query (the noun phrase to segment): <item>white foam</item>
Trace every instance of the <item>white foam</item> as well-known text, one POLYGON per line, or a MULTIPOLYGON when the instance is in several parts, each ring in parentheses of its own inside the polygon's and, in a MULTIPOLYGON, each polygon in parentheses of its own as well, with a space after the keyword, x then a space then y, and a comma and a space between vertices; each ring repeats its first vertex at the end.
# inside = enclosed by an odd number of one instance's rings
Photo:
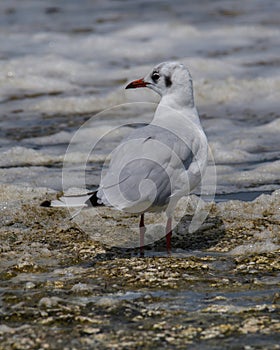
POLYGON ((6 205, 7 206, 16 202, 22 201, 25 202, 32 199, 44 196, 48 193, 53 193, 55 192, 49 189, 50 188, 39 187, 33 188, 35 187, 10 184, 0 184, 0 202, 2 206, 0 209, 4 209, 6 205))
POLYGON ((25 166, 32 165, 43 165, 52 164, 56 162, 61 161, 62 157, 57 157, 55 158, 47 155, 41 152, 39 152, 33 149, 29 149, 24 147, 17 146, 0 153, 0 166, 3 167, 22 166, 27 165, 25 166))
POLYGON ((270 236, 270 232, 268 231, 264 231, 262 236, 261 239, 259 237, 259 241, 248 244, 241 245, 236 247, 229 252, 229 254, 234 255, 249 255, 265 253, 269 253, 278 250, 280 246, 279 244, 275 244, 271 238, 268 236, 270 236), (264 236, 267 235, 267 237, 264 236))
POLYGON ((238 111, 240 108, 245 109, 252 108, 252 103, 256 104, 253 109, 268 110, 272 111, 274 109, 269 107, 273 103, 272 108, 278 103, 280 95, 280 77, 268 78, 264 78, 258 77, 254 79, 241 79, 230 76, 224 80, 216 80, 208 79, 203 81, 198 87, 197 97, 199 105, 211 105, 213 104, 234 106, 238 111))
MULTIPOLYGON (((68 116, 91 114, 122 103, 140 101, 158 101, 158 97, 147 89, 123 90, 127 82, 143 76, 156 64, 165 60, 180 60, 189 67, 193 77, 196 103, 214 155, 218 174, 218 190, 227 192, 251 189, 272 189, 279 185, 278 165, 280 144, 280 123, 279 112, 280 90, 280 73, 279 58, 280 50, 277 6, 276 2, 268 1, 260 8, 251 2, 236 0, 235 5, 239 10, 234 17, 220 14, 220 4, 215 2, 191 4, 187 7, 180 1, 175 0, 166 7, 157 7, 152 4, 133 9, 129 6, 124 13, 121 3, 104 2, 93 5, 89 3, 82 8, 77 4, 72 4, 69 10, 56 13, 50 25, 50 16, 45 13, 45 5, 39 2, 35 8, 28 3, 24 6, 12 0, 8 3, 17 10, 15 21, 11 22, 4 3, 0 3, 1 23, 1 50, 0 83, 1 119, 0 164, 3 168, 2 182, 10 181, 9 177, 18 183, 47 184, 58 189, 59 173, 66 147, 75 133, 73 125, 81 126, 78 117, 74 121, 68 116), (55 180, 50 184, 53 171, 55 180), (36 29, 33 18, 37 19, 36 29), (141 21, 138 13, 141 9, 141 21), (33 167, 29 172, 27 166, 33 167)), ((94 143, 107 131, 123 123, 151 121, 153 111, 142 105, 138 107, 131 105, 131 109, 108 112, 100 122, 81 131, 76 139, 77 148, 71 151, 71 163, 77 166, 84 158, 85 141, 94 143)), ((124 132, 112 133, 96 152, 91 153, 87 161, 101 163, 129 129, 124 132)), ((66 7, 66 1, 62 1, 61 8, 66 7)), ((93 171, 93 179, 99 175, 93 171)))
POLYGON ((280 165, 280 161, 274 161, 276 162, 265 163, 251 170, 236 171, 230 174, 224 174, 220 176, 220 180, 225 183, 237 186, 237 188, 244 187, 251 187, 249 186, 256 187, 262 185, 268 184, 272 184, 276 183, 276 187, 279 182, 280 165))

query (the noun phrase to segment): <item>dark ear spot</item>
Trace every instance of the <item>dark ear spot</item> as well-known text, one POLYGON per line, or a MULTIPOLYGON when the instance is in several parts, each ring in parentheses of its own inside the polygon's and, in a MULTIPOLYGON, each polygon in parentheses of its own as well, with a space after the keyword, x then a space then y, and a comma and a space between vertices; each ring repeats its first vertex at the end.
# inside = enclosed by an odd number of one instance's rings
POLYGON ((172 84, 172 82, 170 76, 165 76, 165 83, 166 87, 170 87, 172 84))

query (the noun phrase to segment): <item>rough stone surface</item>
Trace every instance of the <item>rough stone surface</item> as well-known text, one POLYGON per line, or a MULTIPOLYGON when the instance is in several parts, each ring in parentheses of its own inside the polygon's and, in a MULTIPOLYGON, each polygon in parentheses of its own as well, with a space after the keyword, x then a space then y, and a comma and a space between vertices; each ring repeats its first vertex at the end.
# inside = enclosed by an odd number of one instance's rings
MULTIPOLYGON (((191 234, 186 232, 192 212, 191 206, 185 209, 187 213, 175 230, 173 242, 174 250, 169 257, 164 251, 164 238, 146 248, 144 257, 139 257, 138 249, 123 249, 106 245, 82 230, 76 222, 69 220, 68 210, 43 208, 38 205, 46 196, 45 190, 18 189, 7 186, 1 189, 1 216, 3 223, 0 229, 0 284, 2 292, 0 310, 0 349, 167 349, 206 348, 220 349, 235 348, 258 349, 280 349, 280 301, 279 294, 280 274, 279 223, 280 193, 276 192, 270 196, 263 196, 250 203, 232 201, 221 204, 209 204, 209 216, 199 230, 191 234), (10 192, 19 194, 16 200, 11 199, 10 192)), ((111 231, 124 227, 128 231, 131 218, 126 215, 122 223, 118 213, 101 208, 100 215, 112 222, 116 216, 117 225, 111 225, 111 231)), ((103 230, 98 221, 92 221, 92 231, 103 230)))

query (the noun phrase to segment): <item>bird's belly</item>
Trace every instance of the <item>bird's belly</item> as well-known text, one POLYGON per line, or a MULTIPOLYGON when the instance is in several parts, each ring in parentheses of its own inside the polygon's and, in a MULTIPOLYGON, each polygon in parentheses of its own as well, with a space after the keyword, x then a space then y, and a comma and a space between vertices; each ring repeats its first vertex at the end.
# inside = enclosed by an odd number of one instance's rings
POLYGON ((161 205, 155 205, 152 203, 148 201, 143 201, 143 202, 133 205, 129 207, 125 207, 121 208, 122 211, 133 214, 141 214, 147 212, 153 212, 153 213, 157 212, 161 212, 166 210, 167 204, 161 205))

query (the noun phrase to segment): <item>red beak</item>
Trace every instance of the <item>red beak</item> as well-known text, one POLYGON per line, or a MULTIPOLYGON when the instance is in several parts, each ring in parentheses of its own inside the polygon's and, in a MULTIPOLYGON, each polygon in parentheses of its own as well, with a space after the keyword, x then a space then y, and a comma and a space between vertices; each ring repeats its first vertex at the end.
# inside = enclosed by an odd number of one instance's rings
POLYGON ((146 87, 147 85, 147 84, 144 80, 144 78, 143 78, 141 79, 140 79, 133 81, 129 84, 127 85, 125 89, 130 89, 135 88, 146 87))

